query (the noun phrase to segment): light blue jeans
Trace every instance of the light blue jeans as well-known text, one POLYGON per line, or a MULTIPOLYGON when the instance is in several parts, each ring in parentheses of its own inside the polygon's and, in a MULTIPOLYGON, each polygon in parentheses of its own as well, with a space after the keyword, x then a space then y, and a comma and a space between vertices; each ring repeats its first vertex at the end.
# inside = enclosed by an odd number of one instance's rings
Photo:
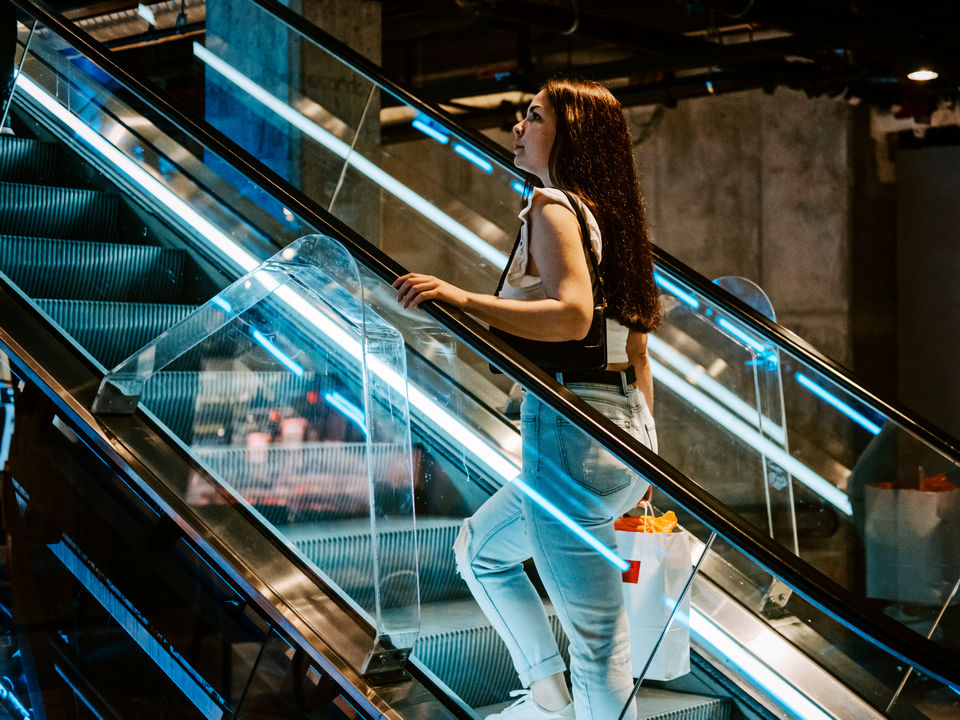
MULTIPOLYGON (((573 693, 577 720, 615 720, 632 689, 629 636, 622 595, 620 570, 510 482, 489 498, 473 516, 465 521, 454 546, 459 570, 489 621, 506 644, 523 686, 566 669, 547 619, 541 598, 523 570, 522 562, 531 557, 569 641, 573 693)), ((523 481, 608 547, 615 550, 614 520, 637 503, 649 485, 576 427, 528 393, 521 404, 523 481)), ((658 449, 653 419, 640 392, 632 386, 624 390, 607 384, 569 383, 568 388, 651 449, 658 449)))

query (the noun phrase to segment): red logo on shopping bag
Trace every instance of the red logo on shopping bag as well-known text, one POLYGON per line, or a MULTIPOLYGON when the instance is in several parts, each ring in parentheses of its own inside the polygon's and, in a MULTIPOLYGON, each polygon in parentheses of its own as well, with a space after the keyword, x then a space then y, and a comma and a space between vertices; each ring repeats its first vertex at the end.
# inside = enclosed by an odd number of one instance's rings
POLYGON ((622 582, 627 583, 637 584, 638 582, 640 566, 641 566, 641 561, 637 560, 631 560, 629 569, 623 572, 622 573, 622 582))

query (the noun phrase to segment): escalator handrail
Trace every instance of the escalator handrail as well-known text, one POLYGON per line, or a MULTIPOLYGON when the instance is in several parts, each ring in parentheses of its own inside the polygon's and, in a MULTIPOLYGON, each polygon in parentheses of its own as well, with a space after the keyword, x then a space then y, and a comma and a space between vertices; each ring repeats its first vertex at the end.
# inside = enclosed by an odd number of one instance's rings
MULTIPOLYGON (((878 410, 937 449, 952 457, 960 457, 960 440, 897 402, 885 399, 868 389, 852 375, 851 371, 824 354, 812 345, 718 286, 661 248, 654 246, 655 260, 724 310, 777 346, 795 356, 874 409, 878 410)), ((528 177, 514 166, 512 156, 505 148, 474 129, 462 127, 453 116, 421 100, 402 83, 392 78, 379 66, 276 0, 251 0, 257 5, 328 52, 346 65, 418 111, 444 126, 451 132, 471 143, 488 159, 502 166, 523 182, 528 177)))
MULTIPOLYGON (((764 569, 784 581, 814 605, 883 650, 941 682, 960 688, 960 659, 943 648, 862 602, 860 598, 794 555, 757 528, 744 524, 740 516, 679 470, 670 465, 565 388, 488 332, 486 328, 465 313, 427 302, 421 308, 460 338, 462 342, 498 367, 592 437, 633 470, 637 471, 764 569)), ((128 74, 113 59, 109 51, 40 0, 10 0, 17 7, 31 15, 89 59, 164 118, 207 149, 214 151, 296 214, 338 239, 358 262, 363 263, 385 281, 390 283, 406 270, 371 244, 214 128, 177 108, 154 87, 128 74)))

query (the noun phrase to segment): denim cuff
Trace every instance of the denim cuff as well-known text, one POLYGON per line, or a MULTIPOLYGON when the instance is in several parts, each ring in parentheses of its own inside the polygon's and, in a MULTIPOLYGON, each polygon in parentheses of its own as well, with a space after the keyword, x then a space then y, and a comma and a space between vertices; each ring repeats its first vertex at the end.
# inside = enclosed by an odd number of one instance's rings
POLYGON ((518 673, 521 683, 524 688, 529 688, 532 683, 555 674, 565 672, 566 667, 561 655, 557 653, 534 666, 524 671, 518 669, 518 673))

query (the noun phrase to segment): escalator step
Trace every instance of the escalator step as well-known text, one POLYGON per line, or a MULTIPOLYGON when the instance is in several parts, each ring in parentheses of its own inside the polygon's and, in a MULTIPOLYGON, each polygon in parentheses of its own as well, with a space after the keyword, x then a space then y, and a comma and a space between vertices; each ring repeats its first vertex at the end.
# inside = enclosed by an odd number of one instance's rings
MULTIPOLYGON (((472 708, 508 701, 510 691, 519 688, 520 684, 506 647, 472 598, 440 603, 425 603, 422 607, 421 630, 413 655, 434 673, 472 708)), ((561 653, 566 661, 568 644, 552 607, 547 605, 547 614, 561 653)))
POLYGON ((43 142, 33 139, 8 136, 0 136, 0 182, 33 183, 42 183, 53 176, 57 158, 57 144, 43 142))
POLYGON ((40 299, 35 302, 58 324, 107 369, 112 368, 194 310, 194 306, 186 305, 112 302, 79 300, 40 299))
POLYGON ((322 397, 331 382, 328 378, 307 373, 300 377, 288 372, 241 372, 219 371, 189 372, 164 371, 159 373, 146 383, 142 397, 143 404, 178 437, 186 444, 205 442, 230 443, 234 431, 240 433, 240 426, 254 407, 296 407, 298 403, 304 403, 311 390, 322 397))
POLYGON ((48 297, 55 295, 61 299, 82 299, 149 302, 172 302, 179 291, 185 255, 182 251, 153 246, 116 244, 8 236, 0 236, 0 268, 30 297, 48 297))
MULTIPOLYGON (((374 599, 373 579, 370 572, 371 554, 369 509, 367 518, 283 526, 280 531, 302 554, 329 576, 355 600, 364 607, 371 607, 374 599)), ((462 521, 456 518, 417 517, 416 526, 421 602, 432 603, 469 597, 469 591, 455 569, 453 544, 462 521)), ((384 572, 389 575, 390 569, 406 567, 410 561, 408 555, 413 545, 413 529, 401 520, 378 522, 378 548, 384 572)), ((384 608, 394 606, 403 596, 391 595, 390 586, 381 588, 381 601, 384 608)))
POLYGON ((33 237, 40 236, 67 239, 101 241, 115 237, 118 197, 114 195, 91 190, 0 182, 0 234, 33 237))

